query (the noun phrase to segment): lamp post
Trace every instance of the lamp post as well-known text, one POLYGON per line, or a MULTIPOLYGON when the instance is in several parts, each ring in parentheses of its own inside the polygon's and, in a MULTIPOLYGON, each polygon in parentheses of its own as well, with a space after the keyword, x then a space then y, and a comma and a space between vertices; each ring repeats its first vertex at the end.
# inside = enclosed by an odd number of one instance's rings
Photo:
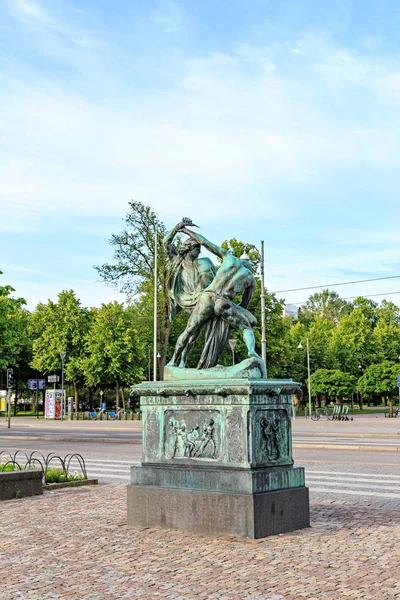
MULTIPOLYGON (((310 370, 310 360, 309 343, 309 339, 310 338, 306 337, 307 358, 308 378, 308 385, 309 405, 309 413, 311 418, 312 407, 311 396, 311 391, 310 370)), ((303 348, 301 341, 298 346, 299 350, 303 348)))
POLYGON ((237 343, 237 339, 229 339, 228 341, 232 352, 232 365, 235 365, 235 350, 237 343))
MULTIPOLYGON (((259 251, 257 247, 253 245, 250 246, 257 252, 260 260, 260 269, 261 291, 261 350, 262 358, 264 362, 266 370, 267 372, 266 351, 266 331, 265 304, 265 296, 264 273, 264 242, 263 239, 260 243, 261 245, 261 251, 259 251)), ((244 254, 243 256, 248 256, 244 254)))
MULTIPOLYGON (((400 406, 400 373, 398 376, 398 384, 399 400, 399 408, 400 406)), ((400 360, 400 354, 399 356, 399 362, 400 360)))
POLYGON ((154 319, 153 342, 153 381, 157 381, 157 319, 157 266, 158 250, 157 246, 158 242, 157 228, 156 226, 154 237, 154 319))
POLYGON ((62 381, 61 385, 62 395, 61 418, 62 421, 64 419, 65 411, 64 387, 64 361, 67 353, 64 351, 60 351, 59 354, 61 359, 62 365, 62 381))

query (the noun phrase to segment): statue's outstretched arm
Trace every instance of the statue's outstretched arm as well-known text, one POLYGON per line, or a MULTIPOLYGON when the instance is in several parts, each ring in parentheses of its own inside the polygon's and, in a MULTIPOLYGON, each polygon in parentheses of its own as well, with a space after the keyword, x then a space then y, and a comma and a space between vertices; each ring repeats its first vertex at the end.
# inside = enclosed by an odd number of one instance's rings
POLYGON ((184 227, 181 231, 187 234, 212 253, 222 259, 229 253, 227 250, 214 244, 208 240, 200 234, 192 231, 184 227))

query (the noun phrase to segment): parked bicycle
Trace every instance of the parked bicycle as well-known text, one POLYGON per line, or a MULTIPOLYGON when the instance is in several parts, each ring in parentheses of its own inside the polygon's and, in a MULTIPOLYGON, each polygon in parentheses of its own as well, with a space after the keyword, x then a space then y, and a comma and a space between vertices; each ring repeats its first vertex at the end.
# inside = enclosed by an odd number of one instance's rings
POLYGON ((317 421, 321 419, 321 418, 325 418, 329 420, 333 420, 333 413, 331 414, 328 407, 324 407, 321 414, 321 409, 316 408, 314 413, 311 413, 311 419, 315 421, 317 421))

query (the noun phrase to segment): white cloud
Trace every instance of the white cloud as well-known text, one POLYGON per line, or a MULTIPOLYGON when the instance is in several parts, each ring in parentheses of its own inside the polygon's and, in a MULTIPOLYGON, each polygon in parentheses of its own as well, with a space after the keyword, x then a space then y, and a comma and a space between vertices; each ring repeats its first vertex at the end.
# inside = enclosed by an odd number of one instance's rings
POLYGON ((29 17, 43 22, 48 24, 51 20, 48 14, 44 9, 32 0, 9 0, 9 3, 11 10, 15 11, 15 14, 24 17, 29 17))

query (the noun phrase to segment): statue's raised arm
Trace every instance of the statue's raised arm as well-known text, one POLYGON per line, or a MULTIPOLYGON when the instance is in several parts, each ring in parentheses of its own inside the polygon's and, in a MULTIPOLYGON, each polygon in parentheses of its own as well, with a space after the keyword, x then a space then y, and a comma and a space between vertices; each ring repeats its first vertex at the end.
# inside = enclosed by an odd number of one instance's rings
MULTIPOLYGON (((163 244, 167 252, 169 259, 171 260, 178 255, 178 250, 173 243, 174 239, 178 232, 183 232, 186 227, 189 226, 197 227, 190 218, 185 217, 167 233, 163 239, 163 244)), ((187 232, 188 230, 184 231, 187 232)))
POLYGON ((208 240, 200 234, 192 231, 184 227, 181 231, 189 236, 212 253, 222 259, 227 255, 228 251, 225 249, 214 244, 208 240))

